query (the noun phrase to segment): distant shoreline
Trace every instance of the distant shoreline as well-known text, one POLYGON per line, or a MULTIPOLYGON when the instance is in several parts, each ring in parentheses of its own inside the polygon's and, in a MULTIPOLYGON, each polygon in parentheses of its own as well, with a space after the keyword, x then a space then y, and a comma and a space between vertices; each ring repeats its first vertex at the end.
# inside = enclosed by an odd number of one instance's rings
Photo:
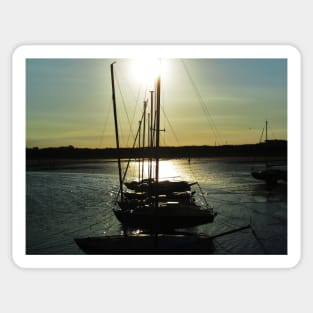
POLYGON ((116 149, 111 148, 101 149, 75 148, 73 146, 54 148, 46 148, 40 149, 38 148, 26 149, 26 164, 27 170, 46 169, 56 169, 68 165, 77 163, 114 162, 119 158, 123 160, 145 158, 153 158, 157 156, 161 159, 197 159, 202 158, 235 160, 233 161, 254 162, 283 161, 287 160, 287 141, 272 141, 268 143, 253 144, 232 146, 233 145, 217 146, 196 146, 174 147, 161 147, 156 155, 156 150, 147 148, 135 149, 128 148, 116 149))
POLYGON ((118 149, 114 148, 95 149, 87 148, 76 148, 72 146, 47 148, 26 148, 26 160, 43 159, 101 159, 134 158, 153 158, 157 157, 162 158, 178 158, 201 157, 239 156, 287 156, 287 141, 279 140, 273 140, 266 143, 253 144, 237 145, 207 146, 192 146, 170 147, 160 147, 157 151, 153 148, 122 148, 118 149))

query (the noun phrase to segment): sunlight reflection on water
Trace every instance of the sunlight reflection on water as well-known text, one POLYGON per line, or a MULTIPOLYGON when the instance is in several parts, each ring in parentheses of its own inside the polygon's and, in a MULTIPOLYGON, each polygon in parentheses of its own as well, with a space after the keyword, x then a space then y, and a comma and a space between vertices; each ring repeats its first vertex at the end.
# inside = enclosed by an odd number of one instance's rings
MULTIPOLYGON (((192 180, 192 172, 188 173, 187 169, 184 163, 188 162, 185 160, 161 160, 159 167, 159 180, 165 180, 169 179, 174 180, 178 179, 179 180, 192 180)), ((133 179, 136 179, 140 173, 141 178, 142 176, 142 171, 140 162, 135 162, 130 165, 129 170, 129 175, 127 175, 133 179)), ((143 177, 148 179, 149 168, 148 170, 149 165, 148 162, 145 162, 143 168, 143 177)), ((152 164, 152 173, 155 173, 155 161, 152 164)))

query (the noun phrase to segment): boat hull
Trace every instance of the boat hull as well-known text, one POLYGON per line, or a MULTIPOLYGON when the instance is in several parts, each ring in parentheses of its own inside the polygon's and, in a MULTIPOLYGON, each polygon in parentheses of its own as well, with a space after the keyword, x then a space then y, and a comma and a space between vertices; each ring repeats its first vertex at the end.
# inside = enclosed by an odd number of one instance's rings
POLYGON ((137 192, 147 192, 154 195, 159 194, 157 195, 164 194, 170 194, 176 192, 184 192, 189 191, 191 190, 191 186, 196 183, 189 183, 185 181, 168 181, 152 182, 144 180, 143 181, 137 182, 138 181, 126 182, 124 183, 127 188, 131 190, 133 190, 137 192))
MULTIPOLYGON (((193 202, 193 197, 195 193, 193 190, 193 192, 189 191, 185 191, 183 192, 174 192, 166 194, 160 194, 159 193, 158 198, 160 202, 173 201, 178 201, 182 202, 189 203, 193 202)), ((147 200, 155 198, 155 195, 151 195, 147 192, 124 192, 123 194, 126 199, 131 200, 147 200)))
POLYGON ((81 238, 75 239, 75 241, 82 251, 87 254, 98 255, 105 255, 109 254, 126 255, 142 254, 153 255, 167 255, 202 254, 212 254, 214 251, 214 246, 213 242, 208 236, 192 234, 191 235, 163 234, 158 234, 154 235, 150 234, 138 234, 140 235, 120 236, 107 236, 97 237, 81 238))
POLYGON ((180 204, 176 206, 167 205, 156 208, 150 206, 131 209, 114 210, 114 214, 124 227, 148 229, 158 229, 156 230, 169 229, 186 228, 193 227, 213 222, 215 215, 209 210, 203 210, 194 205, 184 206, 180 204))

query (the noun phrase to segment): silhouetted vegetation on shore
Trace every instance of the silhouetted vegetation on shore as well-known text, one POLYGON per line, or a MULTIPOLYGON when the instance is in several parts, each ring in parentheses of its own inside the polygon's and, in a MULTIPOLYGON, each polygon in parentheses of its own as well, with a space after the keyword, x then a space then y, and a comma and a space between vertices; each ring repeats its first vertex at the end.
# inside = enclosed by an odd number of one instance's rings
MULTIPOLYGON (((273 140, 266 143, 253 144, 237 145, 209 146, 192 146, 170 147, 160 147, 157 156, 160 158, 177 158, 222 157, 236 157, 249 156, 253 157, 262 156, 276 156, 287 157, 287 141, 279 140, 273 140)), ((156 150, 149 148, 123 148, 119 149, 111 148, 98 149, 84 148, 76 148, 72 146, 65 146, 67 147, 41 148, 26 148, 26 160, 62 159, 100 159, 133 158, 143 158, 156 157, 156 150)))

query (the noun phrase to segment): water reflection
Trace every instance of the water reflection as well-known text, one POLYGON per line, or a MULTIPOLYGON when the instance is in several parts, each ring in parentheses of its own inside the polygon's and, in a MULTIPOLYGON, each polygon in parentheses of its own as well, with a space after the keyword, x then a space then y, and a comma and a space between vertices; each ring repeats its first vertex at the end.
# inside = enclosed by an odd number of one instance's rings
MULTIPOLYGON (((249 230, 215 239, 216 249, 216 254, 258 254, 269 253, 284 254, 287 250, 287 186, 280 185, 270 191, 266 190, 265 184, 256 182, 250 173, 251 163, 245 162, 231 162, 220 159, 192 159, 190 165, 187 158, 177 160, 160 160, 160 175, 162 179, 174 179, 199 182, 207 200, 218 214, 214 223, 200 226, 188 231, 193 231, 211 236, 252 223, 258 237, 262 243, 262 247, 249 230)), ((120 234, 122 228, 112 212, 113 203, 116 193, 111 191, 118 188, 118 175, 116 162, 109 161, 75 165, 75 169, 64 168, 51 171, 28 171, 26 177, 27 189, 26 210, 27 253, 76 254, 81 253, 73 241, 73 237, 91 237, 105 234, 109 235, 120 234)), ((137 179, 139 170, 137 162, 131 164, 129 172, 129 180, 137 179)), ((196 195, 200 201, 201 191, 197 190, 196 195)), ((145 176, 148 172, 147 163, 144 168, 145 176)))
MULTIPOLYGON (((159 176, 160 180, 189 180, 187 181, 194 180, 190 172, 188 174, 188 160, 160 160, 159 165, 159 176)), ((139 177, 148 178, 149 172, 149 165, 148 161, 142 162, 141 160, 136 162, 132 162, 129 166, 128 173, 127 177, 132 180, 139 177)), ((152 173, 155 173, 155 162, 153 161, 151 166, 152 170, 152 173)))

